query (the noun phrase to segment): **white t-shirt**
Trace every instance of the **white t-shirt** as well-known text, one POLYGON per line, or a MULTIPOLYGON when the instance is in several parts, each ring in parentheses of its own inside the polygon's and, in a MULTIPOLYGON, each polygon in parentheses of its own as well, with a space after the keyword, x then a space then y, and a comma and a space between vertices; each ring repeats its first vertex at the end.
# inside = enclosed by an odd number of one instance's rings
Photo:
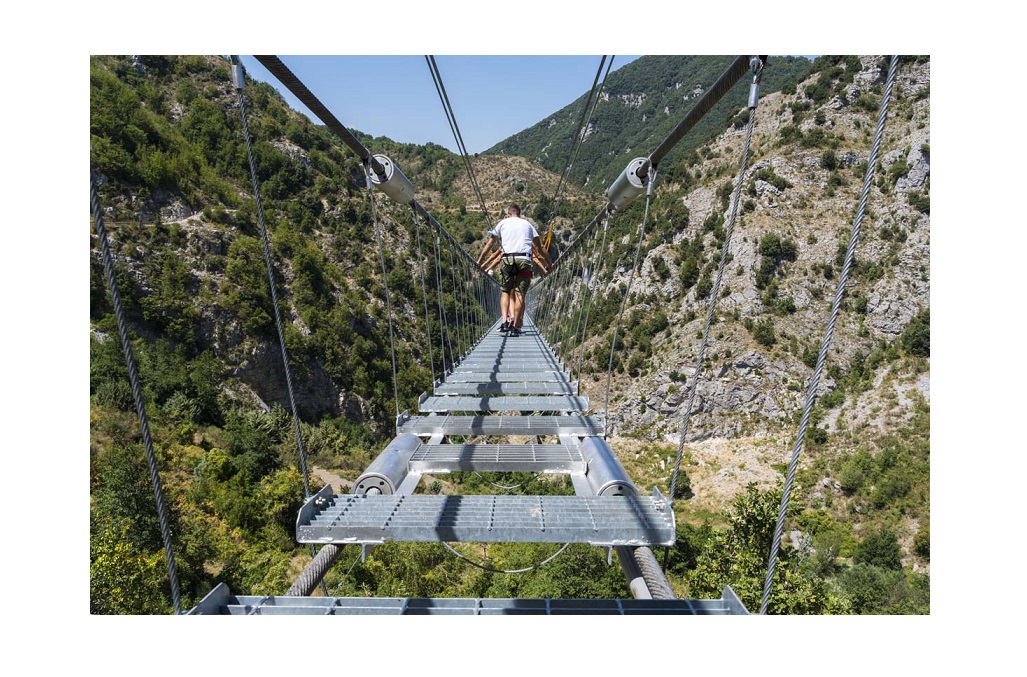
POLYGON ((529 259, 532 251, 532 240, 539 235, 532 223, 520 217, 507 217, 500 221, 495 227, 492 233, 501 239, 501 246, 504 254, 519 254, 529 259))

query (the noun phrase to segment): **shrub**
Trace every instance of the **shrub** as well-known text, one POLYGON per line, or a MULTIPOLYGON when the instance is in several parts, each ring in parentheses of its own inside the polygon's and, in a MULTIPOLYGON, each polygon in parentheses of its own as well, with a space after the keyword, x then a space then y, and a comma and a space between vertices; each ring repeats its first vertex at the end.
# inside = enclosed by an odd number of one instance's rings
POLYGON ((815 426, 811 426, 807 428, 805 440, 812 445, 824 445, 828 440, 828 432, 822 428, 815 426))
POLYGON ((876 466, 872 456, 866 449, 859 449, 843 465, 838 479, 843 490, 850 494, 855 492, 869 480, 873 478, 876 466))
POLYGON ((770 347, 776 343, 776 338, 773 323, 769 318, 764 318, 754 324, 751 331, 754 339, 763 346, 770 347))
POLYGON ((903 347, 911 356, 930 357, 930 312, 929 308, 917 314, 907 325, 901 336, 901 342, 903 347))
POLYGON ((910 191, 907 195, 907 200, 911 207, 924 214, 930 215, 930 196, 919 191, 910 191))
POLYGON ((832 171, 838 168, 838 162, 836 154, 834 150, 825 150, 821 156, 820 166, 825 169, 832 171))
POLYGON ((929 524, 922 524, 914 538, 913 545, 913 550, 915 554, 926 559, 930 560, 930 528, 929 524))
POLYGON ((901 550, 896 535, 888 529, 882 529, 868 535, 862 542, 857 545, 853 560, 857 564, 865 564, 885 569, 898 570, 902 568, 901 559, 901 550))

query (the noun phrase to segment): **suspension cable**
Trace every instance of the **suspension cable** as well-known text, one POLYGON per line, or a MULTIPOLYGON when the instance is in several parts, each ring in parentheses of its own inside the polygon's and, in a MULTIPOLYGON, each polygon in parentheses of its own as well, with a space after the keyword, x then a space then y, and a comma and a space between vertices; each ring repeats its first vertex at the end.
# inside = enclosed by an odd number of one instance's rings
MULTIPOLYGON (((627 287, 624 294, 614 331, 610 349, 605 398, 605 415, 609 422, 609 400, 612 376, 613 360, 617 337, 622 319, 630 294, 631 288, 637 267, 639 257, 645 235, 646 224, 649 214, 653 189, 657 172, 654 167, 649 174, 649 179, 646 189, 646 199, 644 216, 639 228, 639 238, 627 287)), ((604 440, 606 435, 608 431, 604 431, 604 440)))
MULTIPOLYGON (((750 70, 752 59, 757 57, 743 55, 737 57, 721 76, 706 92, 685 117, 655 150, 650 154, 649 158, 653 166, 657 166, 660 162, 695 124, 707 114, 710 110, 734 85, 738 80, 750 70)), ((760 55, 759 60, 765 63, 766 57, 760 55)))
POLYGON ((479 185, 475 176, 469 154, 466 149, 451 105, 439 71, 433 55, 426 55, 426 57, 434 82, 463 161, 467 170, 473 188, 481 206, 489 231, 493 228, 479 185))
POLYGON ((501 570, 490 567, 474 562, 458 552, 444 540, 440 543, 455 556, 471 565, 488 572, 504 574, 516 574, 529 572, 538 569, 551 561, 564 552, 571 543, 566 543, 556 552, 552 555, 544 560, 532 566, 521 569, 513 570, 501 570))
POLYGON ((837 284, 835 296, 814 372, 808 385, 806 402, 796 437, 783 491, 768 566, 761 603, 760 614, 766 614, 787 510, 795 473, 804 444, 805 435, 822 373, 832 339, 835 325, 846 286, 847 278, 851 270, 869 195, 874 177, 898 63, 898 56, 893 54, 890 63, 873 144, 842 271, 837 284))
MULTIPOLYGON (((311 497, 309 478, 297 405, 296 405, 289 361, 278 299, 268 233, 266 227, 258 178, 252 151, 252 142, 248 127, 244 89, 245 80, 241 63, 235 54, 231 58, 233 66, 233 83, 238 95, 240 111, 247 151, 247 155, 262 240, 263 252, 271 295, 276 326, 279 339, 288 395, 292 414, 303 478, 305 501, 311 497)), ((310 544, 311 555, 316 558, 317 550, 316 545, 310 544)), ((327 595, 327 588, 321 580, 322 591, 327 595)))
POLYGON ((90 170, 90 205, 94 220, 95 228, 102 255, 104 268, 115 314, 118 331, 127 365, 131 389, 145 447, 148 469, 154 493, 168 573, 174 611, 177 616, 182 612, 178 577, 171 537, 168 512, 165 502, 140 384, 140 380, 131 347, 120 296, 117 286, 113 259, 105 227, 94 171, 90 170))
MULTIPOLYGON (((271 73, 332 131, 336 133, 363 161, 369 163, 376 175, 380 177, 385 175, 385 169, 380 163, 369 151, 309 90, 285 65, 277 56, 269 55, 257 55, 253 57, 271 73)), ((238 63, 238 58, 233 56, 233 63, 238 63)))
POLYGON ((257 211, 259 227, 262 235, 263 253, 268 275, 269 283, 286 380, 288 395, 291 407, 303 474, 305 499, 310 497, 309 479, 297 407, 295 401, 291 372, 276 288, 268 234, 265 223, 262 201, 252 149, 252 141, 249 133, 241 67, 237 55, 232 57, 236 70, 234 74, 238 77, 235 85, 238 95, 244 134, 246 142, 248 159, 257 211))
POLYGON ((600 84, 599 80, 606 58, 605 54, 601 60, 591 89, 583 107, 576 134, 572 138, 571 148, 568 154, 567 162, 558 182, 554 196, 553 205, 550 211, 549 226, 548 232, 544 241, 544 245, 547 249, 551 243, 554 223, 560 200, 562 196, 562 188, 572 166, 580 150, 586 128, 594 116, 599 100, 599 94, 605 86, 605 83, 613 64, 614 56, 611 55, 607 69, 600 84))
MULTIPOLYGON (((737 217, 741 192, 747 170, 752 135, 755 123, 755 114, 757 103, 755 96, 750 99, 749 115, 738 178, 733 194, 730 216, 726 231, 716 278, 710 294, 703 334, 698 351, 695 369, 689 388, 687 405, 683 417, 683 423, 670 488, 670 501, 675 501, 676 489, 686 436, 708 343, 724 271, 728 257, 732 234, 737 217)), ((753 88, 757 88, 764 68, 761 61, 756 61, 753 65, 753 88)))

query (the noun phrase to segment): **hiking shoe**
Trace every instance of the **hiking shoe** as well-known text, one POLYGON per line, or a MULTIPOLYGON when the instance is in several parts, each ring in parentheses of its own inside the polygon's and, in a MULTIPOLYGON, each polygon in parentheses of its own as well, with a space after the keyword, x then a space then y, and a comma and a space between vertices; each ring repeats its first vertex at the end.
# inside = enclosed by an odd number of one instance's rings
POLYGON ((509 336, 520 336, 521 334, 520 329, 516 327, 513 327, 509 332, 509 336))
POLYGON ((506 321, 504 321, 500 327, 499 330, 501 332, 507 332, 510 328, 510 323, 506 321))

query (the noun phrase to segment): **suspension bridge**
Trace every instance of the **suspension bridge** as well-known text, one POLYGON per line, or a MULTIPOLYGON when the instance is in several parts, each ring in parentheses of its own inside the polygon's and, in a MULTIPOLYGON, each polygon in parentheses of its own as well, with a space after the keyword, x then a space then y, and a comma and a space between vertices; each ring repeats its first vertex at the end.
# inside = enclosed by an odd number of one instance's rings
MULTIPOLYGON (((415 256, 419 264, 426 336, 433 386, 419 397, 417 412, 400 411, 396 394, 395 437, 343 494, 330 485, 312 493, 294 398, 257 178, 252 159, 241 63, 233 56, 233 83, 239 98, 271 290, 304 479, 305 500, 296 519, 296 540, 310 547, 312 561, 282 596, 239 595, 220 583, 190 610, 181 610, 170 529, 145 411, 113 275, 113 265, 95 183, 91 184, 91 205, 146 449, 160 519, 175 612, 194 615, 349 614, 750 614, 729 586, 718 599, 678 599, 652 549, 674 545, 676 532, 673 502, 685 440, 743 184, 765 56, 742 55, 736 59, 652 154, 632 160, 606 192, 607 203, 527 293, 525 320, 520 336, 500 331, 500 286, 417 200, 415 187, 388 156, 371 154, 276 56, 255 57, 362 159, 386 290, 394 380, 396 359, 392 310, 375 200, 376 192, 410 208, 416 228, 415 256), (630 293, 661 160, 726 92, 750 74, 749 120, 718 273, 712 290, 694 376, 690 381, 682 431, 668 496, 636 486, 607 442, 611 368, 602 394, 582 392, 580 375, 593 300, 603 287, 600 275, 610 219, 630 202, 644 196, 645 206, 627 286, 630 293), (630 599, 543 599, 331 597, 323 580, 345 546, 358 545, 363 559, 376 547, 399 542, 436 542, 461 558, 452 543, 547 543, 563 545, 543 565, 573 543, 604 549, 611 566, 616 556, 632 595, 630 599), (568 476, 574 495, 442 495, 417 491, 425 474, 516 472, 568 476), (458 300, 447 305, 441 296, 443 286, 458 300)), ((766 612, 791 487, 855 249, 873 177, 897 63, 892 57, 874 141, 845 261, 793 449, 768 568, 760 614, 766 612)), ((426 58, 485 219, 489 216, 433 57, 426 58)), ((582 113, 582 130, 594 111, 602 88, 604 56, 582 113)), ((629 295, 624 293, 614 332, 614 345, 629 295)))

